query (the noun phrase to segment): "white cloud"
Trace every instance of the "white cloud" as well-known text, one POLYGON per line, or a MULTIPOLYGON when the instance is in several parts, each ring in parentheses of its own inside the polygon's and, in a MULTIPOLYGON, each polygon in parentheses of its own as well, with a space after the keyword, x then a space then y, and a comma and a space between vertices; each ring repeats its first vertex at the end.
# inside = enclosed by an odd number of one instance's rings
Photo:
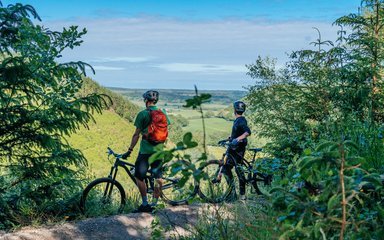
POLYGON ((88 62, 98 63, 117 62, 121 62, 138 63, 147 62, 152 60, 156 58, 154 57, 149 56, 147 57, 101 57, 89 60, 88 62))
POLYGON ((125 68, 119 67, 103 66, 97 65, 93 65, 95 66, 91 66, 96 70, 101 71, 121 71, 125 70, 125 68))
POLYGON ((100 19, 78 19, 73 22, 48 22, 55 31, 59 26, 78 25, 82 28, 86 27, 88 32, 83 38, 84 42, 80 47, 63 56, 70 60, 89 59, 89 63, 99 65, 94 68, 100 71, 94 78, 103 85, 113 86, 146 88, 154 79, 165 88, 171 85, 171 79, 181 85, 190 86, 196 80, 210 82, 209 88, 228 89, 234 81, 240 87, 249 84, 249 78, 245 64, 251 64, 256 60, 258 55, 278 58, 277 65, 281 65, 288 59, 286 54, 294 50, 309 49, 315 49, 308 44, 318 38, 317 32, 311 27, 316 27, 321 30, 322 40, 335 40, 338 28, 332 26, 330 22, 291 21, 269 22, 258 20, 227 19, 212 21, 185 21, 158 17, 136 17, 138 18, 100 19), (133 86, 131 83, 136 81, 138 85, 133 86))
POLYGON ((246 67, 241 65, 222 65, 210 64, 188 63, 164 63, 162 64, 154 65, 154 67, 162 69, 166 71, 173 72, 179 72, 200 73, 216 74, 235 73, 245 73, 246 71, 246 67))

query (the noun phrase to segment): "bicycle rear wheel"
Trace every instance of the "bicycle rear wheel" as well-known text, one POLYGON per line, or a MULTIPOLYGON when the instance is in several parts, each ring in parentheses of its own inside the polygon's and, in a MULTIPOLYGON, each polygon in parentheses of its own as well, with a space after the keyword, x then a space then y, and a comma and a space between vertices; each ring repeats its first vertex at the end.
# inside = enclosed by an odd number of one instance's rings
POLYGON ((101 178, 95 180, 88 185, 84 190, 80 202, 80 208, 83 214, 89 217, 95 216, 106 215, 112 215, 116 214, 121 213, 125 205, 125 192, 121 184, 115 180, 108 178, 101 178))
POLYGON ((189 162, 182 160, 178 160, 167 164, 164 168, 163 175, 163 180, 161 198, 167 203, 174 206, 188 204, 188 201, 194 197, 199 189, 195 185, 195 181, 193 176, 184 176, 181 171, 189 166, 189 162), (172 164, 174 166, 172 169, 172 164))
POLYGON ((210 160, 201 167, 200 168, 202 172, 204 177, 200 180, 199 185, 199 190, 198 192, 200 197, 204 200, 210 203, 219 203, 228 200, 234 190, 234 185, 229 180, 227 175, 223 173, 220 181, 215 181, 218 177, 219 170, 222 165, 219 160, 210 160))
POLYGON ((260 195, 264 195, 268 196, 270 191, 274 186, 273 187, 272 181, 274 176, 270 174, 254 173, 253 175, 252 184, 255 189, 257 194, 260 195))

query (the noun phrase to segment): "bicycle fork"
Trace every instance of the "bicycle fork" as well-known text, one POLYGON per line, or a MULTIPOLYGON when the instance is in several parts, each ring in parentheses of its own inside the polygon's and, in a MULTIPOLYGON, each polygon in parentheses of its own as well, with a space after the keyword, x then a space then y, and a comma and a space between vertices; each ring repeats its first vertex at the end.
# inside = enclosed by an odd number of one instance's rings
POLYGON ((219 183, 221 181, 222 175, 223 166, 226 164, 228 157, 226 154, 223 157, 223 164, 221 165, 217 174, 216 179, 213 180, 213 183, 219 183))
MULTIPOLYGON (((108 182, 106 186, 106 188, 104 192, 104 197, 108 197, 109 198, 111 196, 113 188, 114 185, 112 183, 108 182)), ((114 182, 115 180, 117 175, 118 169, 116 166, 113 166, 111 169, 110 173, 108 177, 109 178, 111 178, 114 182)))

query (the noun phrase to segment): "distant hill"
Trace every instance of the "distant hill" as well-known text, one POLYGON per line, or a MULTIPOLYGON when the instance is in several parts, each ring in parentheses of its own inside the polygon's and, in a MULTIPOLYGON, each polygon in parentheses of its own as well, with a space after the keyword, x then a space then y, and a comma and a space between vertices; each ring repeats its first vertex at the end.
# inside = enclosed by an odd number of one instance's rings
MULTIPOLYGON (((246 91, 241 91, 237 90, 233 91, 225 90, 199 90, 199 93, 207 93, 212 94, 211 103, 216 103, 226 105, 233 103, 233 102, 242 98, 246 95, 246 91)), ((186 99, 193 97, 195 94, 195 90, 175 89, 159 89, 161 101, 166 102, 178 102, 184 104, 186 99)), ((142 101, 142 95, 147 89, 137 89, 117 88, 109 87, 109 89, 120 94, 121 94, 131 100, 138 101, 142 101)))
POLYGON ((131 122, 133 122, 136 115, 141 108, 135 104, 125 98, 120 94, 101 86, 90 78, 84 78, 83 86, 82 89, 81 94, 87 95, 92 93, 105 94, 109 96, 112 100, 113 104, 109 106, 109 109, 114 111, 115 112, 120 116, 126 119, 131 122))

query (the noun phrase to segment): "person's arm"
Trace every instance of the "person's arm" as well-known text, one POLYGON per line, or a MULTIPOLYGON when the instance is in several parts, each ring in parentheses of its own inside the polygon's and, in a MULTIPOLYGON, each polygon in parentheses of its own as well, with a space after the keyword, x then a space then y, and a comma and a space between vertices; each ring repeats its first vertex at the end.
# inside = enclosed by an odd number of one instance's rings
POLYGON ((247 132, 244 132, 243 134, 236 138, 238 142, 239 140, 239 142, 246 138, 251 134, 247 132))
POLYGON ((131 143, 129 149, 128 147, 128 151, 122 155, 123 160, 124 159, 127 159, 130 155, 137 143, 140 137, 141 128, 140 130, 140 128, 136 128, 136 129, 132 137, 131 143))
POLYGON ((132 137, 131 143, 129 149, 127 150, 132 151, 133 151, 133 150, 137 143, 140 137, 140 135, 141 129, 137 128, 136 129, 132 137))

